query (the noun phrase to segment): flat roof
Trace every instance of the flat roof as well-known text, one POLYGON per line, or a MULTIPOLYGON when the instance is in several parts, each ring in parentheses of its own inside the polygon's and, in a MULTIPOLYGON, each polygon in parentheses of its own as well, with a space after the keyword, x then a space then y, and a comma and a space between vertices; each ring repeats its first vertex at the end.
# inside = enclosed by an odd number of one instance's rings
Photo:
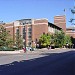
POLYGON ((22 19, 18 20, 15 21, 17 21, 28 20, 33 20, 31 19, 22 19))

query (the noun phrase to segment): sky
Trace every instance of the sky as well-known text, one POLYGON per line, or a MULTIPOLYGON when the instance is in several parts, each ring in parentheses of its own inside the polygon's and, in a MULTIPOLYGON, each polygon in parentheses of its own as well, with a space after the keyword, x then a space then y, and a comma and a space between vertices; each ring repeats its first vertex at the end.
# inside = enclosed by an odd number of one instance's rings
POLYGON ((30 18, 28 19, 32 18, 33 19, 43 18, 47 18, 49 22, 54 23, 54 16, 59 15, 66 15, 66 26, 68 27, 72 24, 70 23, 69 22, 70 18, 74 17, 73 16, 73 14, 71 14, 70 9, 73 8, 74 4, 74 0, 0 0, 0 21, 7 22, 11 22, 17 20, 30 18), (66 10, 64 13, 64 8, 66 10))

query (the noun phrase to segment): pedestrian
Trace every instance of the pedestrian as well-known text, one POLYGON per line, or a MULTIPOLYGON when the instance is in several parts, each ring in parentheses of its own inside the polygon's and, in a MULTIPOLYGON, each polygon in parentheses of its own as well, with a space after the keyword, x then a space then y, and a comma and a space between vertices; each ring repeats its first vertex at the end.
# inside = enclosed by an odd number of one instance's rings
POLYGON ((50 49, 49 45, 48 47, 48 51, 50 49))
POLYGON ((26 50, 23 46, 23 50, 25 54, 26 50))
POLYGON ((51 45, 50 48, 51 50, 51 45))

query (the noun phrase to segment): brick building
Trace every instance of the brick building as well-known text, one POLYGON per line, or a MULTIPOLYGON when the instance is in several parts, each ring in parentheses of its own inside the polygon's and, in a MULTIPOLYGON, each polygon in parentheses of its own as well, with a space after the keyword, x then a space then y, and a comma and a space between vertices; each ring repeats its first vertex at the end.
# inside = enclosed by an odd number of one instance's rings
POLYGON ((71 26, 71 27, 66 28, 66 34, 71 36, 71 37, 75 38, 75 26, 71 26))
POLYGON ((75 47, 75 26, 73 26, 66 28, 66 19, 65 15, 61 15, 63 16, 55 16, 54 19, 54 24, 59 27, 62 28, 65 33, 66 34, 73 38, 72 41, 75 47))
POLYGON ((74 49, 75 47, 75 26, 71 26, 71 27, 66 28, 66 34, 70 36, 71 38, 72 36, 72 41, 74 45, 74 49))
POLYGON ((55 16, 54 19, 54 24, 63 29, 64 32, 66 32, 66 19, 65 15, 61 15, 63 16, 55 16))
POLYGON ((64 32, 74 38, 75 38, 75 27, 73 26, 66 28, 66 19, 65 15, 61 15, 63 16, 55 16, 54 19, 54 24, 59 27, 63 29, 64 32))
POLYGON ((30 46, 34 45, 35 47, 36 43, 37 41, 38 43, 40 36, 44 33, 48 34, 46 33, 52 33, 52 34, 56 32, 54 31, 60 31, 61 28, 53 24, 48 22, 48 19, 20 19, 22 20, 17 20, 13 22, 9 23, 5 23, 3 26, 7 29, 6 30, 10 32, 11 36, 11 39, 12 37, 14 41, 15 39, 16 33, 20 32, 19 33, 19 36, 20 34, 23 40, 24 44, 26 44, 26 46, 30 46))

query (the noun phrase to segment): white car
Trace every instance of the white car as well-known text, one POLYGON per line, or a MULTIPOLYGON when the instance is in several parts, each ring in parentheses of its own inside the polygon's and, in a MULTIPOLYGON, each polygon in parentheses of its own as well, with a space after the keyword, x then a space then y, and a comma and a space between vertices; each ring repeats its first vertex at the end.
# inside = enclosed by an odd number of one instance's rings
POLYGON ((26 47, 26 49, 27 51, 31 51, 33 49, 30 47, 26 47))

